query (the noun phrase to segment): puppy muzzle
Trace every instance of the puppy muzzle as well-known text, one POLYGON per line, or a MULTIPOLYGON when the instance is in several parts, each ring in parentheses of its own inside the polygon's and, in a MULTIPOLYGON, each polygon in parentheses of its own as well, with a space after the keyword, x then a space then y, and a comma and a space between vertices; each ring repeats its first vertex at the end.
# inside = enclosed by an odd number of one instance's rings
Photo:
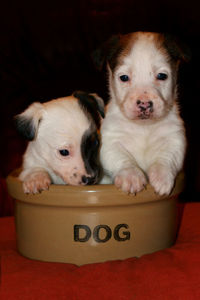
POLYGON ((150 117, 154 110, 153 106, 153 101, 149 100, 145 101, 141 101, 139 98, 136 102, 136 108, 138 115, 139 118, 142 119, 146 119, 150 118, 150 117))

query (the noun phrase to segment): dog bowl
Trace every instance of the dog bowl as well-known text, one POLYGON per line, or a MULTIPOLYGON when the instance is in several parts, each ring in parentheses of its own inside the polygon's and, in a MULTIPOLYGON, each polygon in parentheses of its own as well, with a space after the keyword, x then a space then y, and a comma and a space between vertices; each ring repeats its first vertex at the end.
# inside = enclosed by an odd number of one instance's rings
POLYGON ((7 177, 7 183, 9 194, 15 199, 16 207, 15 214, 18 250, 23 256, 33 259, 44 261, 73 263, 77 265, 129 258, 134 256, 138 257, 144 254, 151 253, 171 246, 175 241, 177 229, 177 206, 176 201, 183 188, 184 176, 181 172, 176 180, 175 186, 170 196, 160 196, 155 194, 153 189, 149 184, 145 190, 135 196, 126 194, 116 189, 115 185, 74 186, 51 185, 49 191, 44 191, 40 194, 34 195, 27 195, 23 193, 22 186, 15 171, 7 177))

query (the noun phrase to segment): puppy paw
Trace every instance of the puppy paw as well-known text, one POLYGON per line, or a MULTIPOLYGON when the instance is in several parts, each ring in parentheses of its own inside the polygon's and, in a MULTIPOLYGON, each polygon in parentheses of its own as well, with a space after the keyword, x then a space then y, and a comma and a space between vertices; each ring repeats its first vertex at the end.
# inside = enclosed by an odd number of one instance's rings
POLYGON ((38 172, 36 173, 35 173, 27 175, 23 182, 23 189, 24 193, 29 194, 35 194, 39 193, 44 190, 48 190, 51 183, 51 180, 47 172, 38 172))
POLYGON ((160 164, 153 164, 149 169, 148 173, 149 181, 152 187, 154 188, 155 192, 159 194, 160 195, 169 195, 174 185, 174 177, 173 175, 168 168, 160 164))
POLYGON ((123 191, 127 193, 135 194, 143 189, 147 183, 146 178, 144 174, 139 168, 135 167, 136 168, 127 168, 120 171, 117 174, 114 180, 115 186, 123 191))

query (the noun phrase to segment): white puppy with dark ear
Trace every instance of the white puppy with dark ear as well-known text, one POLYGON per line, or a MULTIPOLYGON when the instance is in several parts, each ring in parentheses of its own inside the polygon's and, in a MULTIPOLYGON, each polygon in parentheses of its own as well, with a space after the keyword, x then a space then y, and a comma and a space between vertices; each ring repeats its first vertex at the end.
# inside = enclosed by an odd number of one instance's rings
POLYGON ((22 113, 16 116, 15 119, 18 131, 29 141, 23 160, 23 169, 19 177, 23 182, 23 188, 25 193, 36 193, 49 188, 50 183, 77 185, 95 184, 98 180, 100 175, 99 153, 99 139, 97 131, 100 126, 101 118, 104 117, 104 104, 102 99, 95 94, 89 94, 82 92, 75 92, 72 96, 56 99, 42 104, 37 102, 32 104, 22 113))
MULTIPOLYGON (((136 193, 142 190, 148 182, 152 185, 157 193, 161 195, 170 193, 174 185, 175 178, 177 174, 183 166, 186 144, 184 125, 179 113, 177 102, 177 88, 176 84, 178 67, 181 60, 186 60, 187 58, 174 40, 159 33, 137 32, 111 39, 110 51, 96 53, 104 58, 107 58, 108 69, 109 73, 109 81, 110 101, 107 108, 106 116, 101 127, 102 143, 100 158, 105 174, 110 178, 110 182, 114 182, 117 187, 128 193, 136 193)), ((107 183, 104 179, 101 183, 107 183)))

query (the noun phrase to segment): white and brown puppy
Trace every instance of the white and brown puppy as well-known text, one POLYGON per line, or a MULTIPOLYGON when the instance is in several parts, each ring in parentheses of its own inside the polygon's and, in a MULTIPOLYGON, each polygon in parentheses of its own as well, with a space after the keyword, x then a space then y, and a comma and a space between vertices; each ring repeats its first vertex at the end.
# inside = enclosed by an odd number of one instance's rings
POLYGON ((179 62, 187 58, 174 40, 162 34, 145 32, 136 32, 111 39, 110 52, 107 53, 107 59, 109 74, 109 78, 110 100, 101 130, 102 138, 102 146, 100 154, 100 159, 102 163, 105 174, 109 176, 117 187, 128 193, 136 193, 142 190, 148 182, 152 185, 157 193, 161 195, 170 193, 174 185, 174 181, 177 174, 182 169, 185 152, 186 144, 184 125, 179 113, 177 102, 177 74, 179 62))
POLYGON ((101 119, 104 115, 104 104, 102 99, 95 94, 87 94, 83 92, 75 92, 72 96, 56 99, 42 104, 38 102, 32 104, 21 114, 15 118, 18 131, 26 138, 30 141, 24 155, 23 165, 23 169, 19 177, 23 182, 23 188, 25 193, 36 193, 49 188, 50 183, 61 184, 77 185, 96 184, 100 175, 100 167, 98 159, 99 145, 99 139, 97 130, 100 126, 101 119))

